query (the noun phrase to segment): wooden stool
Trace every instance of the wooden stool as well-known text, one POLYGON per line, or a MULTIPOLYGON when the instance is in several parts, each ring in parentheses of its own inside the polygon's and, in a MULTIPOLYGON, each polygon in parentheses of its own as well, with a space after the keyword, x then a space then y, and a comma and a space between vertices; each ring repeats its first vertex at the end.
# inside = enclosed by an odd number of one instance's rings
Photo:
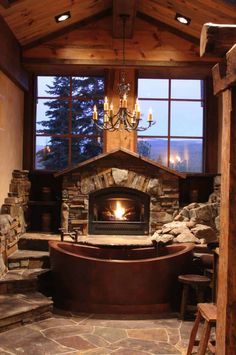
POLYGON ((198 310, 196 318, 191 332, 190 337, 187 353, 187 355, 191 355, 192 353, 193 346, 197 343, 196 338, 197 333, 200 321, 203 319, 204 321, 203 330, 201 336, 197 353, 197 355, 205 355, 207 347, 208 347, 211 352, 214 353, 216 352, 216 348, 209 340, 211 329, 211 328, 216 326, 216 306, 213 304, 203 303, 199 303, 197 306, 198 310))
POLYGON ((198 302, 203 302, 204 300, 204 295, 206 288, 210 285, 211 279, 202 275, 188 274, 186 275, 179 275, 178 278, 179 282, 183 283, 183 288, 182 295, 180 311, 180 318, 183 319, 185 318, 185 314, 187 309, 188 296, 189 292, 189 288, 192 287, 196 289, 197 299, 198 302))

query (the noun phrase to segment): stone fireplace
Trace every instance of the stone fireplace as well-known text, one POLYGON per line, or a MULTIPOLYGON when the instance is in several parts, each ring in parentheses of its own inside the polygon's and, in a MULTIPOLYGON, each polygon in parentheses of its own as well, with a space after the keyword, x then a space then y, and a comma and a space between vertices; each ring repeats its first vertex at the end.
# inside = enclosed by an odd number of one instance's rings
POLYGON ((150 235, 165 223, 172 221, 174 213, 179 209, 179 179, 184 178, 184 174, 179 173, 170 169, 166 168, 151 160, 141 157, 137 154, 125 149, 117 149, 81 163, 75 167, 67 169, 56 174, 56 176, 62 176, 63 179, 61 227, 64 232, 71 232, 78 231, 82 234, 88 234, 92 235, 96 234, 143 235, 150 235))

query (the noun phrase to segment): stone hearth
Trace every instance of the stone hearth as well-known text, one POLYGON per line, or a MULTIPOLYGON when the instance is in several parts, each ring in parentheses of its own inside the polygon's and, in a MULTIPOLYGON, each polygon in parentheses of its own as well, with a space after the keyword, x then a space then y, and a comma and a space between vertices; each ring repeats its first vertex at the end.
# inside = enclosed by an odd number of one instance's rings
POLYGON ((64 232, 72 232, 78 229, 81 234, 87 234, 89 221, 89 198, 90 194, 100 190, 119 187, 139 191, 148 195, 150 199, 149 214, 149 229, 146 234, 151 234, 165 223, 172 221, 174 216, 179 208, 179 179, 186 177, 182 174, 167 168, 155 162, 142 157, 137 154, 124 149, 119 149, 99 156, 79 164, 75 167, 60 172, 55 175, 63 177, 62 190, 62 203, 61 226, 64 232))

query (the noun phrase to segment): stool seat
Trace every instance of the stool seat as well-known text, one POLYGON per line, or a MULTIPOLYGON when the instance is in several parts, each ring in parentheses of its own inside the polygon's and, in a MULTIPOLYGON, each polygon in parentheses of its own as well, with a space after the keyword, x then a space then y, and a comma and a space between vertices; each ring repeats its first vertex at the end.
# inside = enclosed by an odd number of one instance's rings
POLYGON ((198 285, 202 285, 206 284, 208 285, 211 281, 211 279, 206 276, 202 275, 191 274, 187 274, 185 275, 179 275, 178 278, 179 282, 181 282, 185 284, 194 285, 194 284, 198 285))
POLYGON ((217 319, 216 310, 216 305, 211 303, 199 303, 198 305, 198 309, 201 313, 202 317, 209 322, 211 322, 215 323, 217 319))
POLYGON ((183 284, 183 288, 182 295, 180 311, 180 317, 181 319, 185 319, 185 314, 187 310, 188 306, 187 305, 189 290, 191 287, 196 289, 197 297, 197 301, 200 302, 204 302, 204 296, 206 288, 210 285, 211 281, 212 280, 208 277, 203 275, 191 274, 188 274, 184 275, 179 275, 178 277, 178 281, 183 284))

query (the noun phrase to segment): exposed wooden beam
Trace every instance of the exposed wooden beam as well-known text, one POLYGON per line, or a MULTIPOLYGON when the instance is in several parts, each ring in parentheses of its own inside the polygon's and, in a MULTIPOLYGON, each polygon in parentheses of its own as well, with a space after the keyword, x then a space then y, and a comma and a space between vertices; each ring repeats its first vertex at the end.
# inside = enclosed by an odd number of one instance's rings
POLYGON ((1 47, 0 64, 0 68, 12 81, 25 90, 28 90, 28 75, 23 68, 21 64, 21 50, 20 46, 18 42, 1 16, 0 17, 0 39, 1 47))
POLYGON ((111 9, 107 9, 95 15, 86 18, 76 23, 67 26, 59 30, 42 37, 27 44, 21 47, 24 51, 25 50, 33 48, 46 42, 54 39, 76 29, 82 28, 83 27, 98 20, 111 15, 112 14, 112 10, 111 9))
POLYGON ((225 61, 221 63, 216 64, 213 68, 212 70, 213 76, 214 90, 214 94, 218 94, 226 89, 231 86, 236 85, 236 45, 231 48, 232 49, 227 52, 225 61))
POLYGON ((157 27, 161 29, 166 30, 188 41, 197 45, 201 44, 200 43, 199 39, 196 37, 190 35, 173 27, 154 18, 148 15, 138 11, 137 13, 137 17, 157 27))
POLYGON ((136 14, 137 4, 137 0, 113 0, 113 37, 116 38, 122 38, 123 36, 123 24, 122 19, 120 15, 127 15, 127 17, 125 27, 125 37, 127 38, 131 38, 133 37, 134 25, 136 14))
POLYGON ((236 43, 236 25, 224 25, 209 23, 207 23, 202 26, 200 45, 200 56, 209 55, 216 55, 221 57, 225 55, 228 50, 236 43))
MULTIPOLYGON (((47 58, 29 58, 25 57, 23 60, 23 64, 26 69, 32 71, 36 71, 42 67, 47 67, 51 66, 52 68, 56 66, 64 66, 85 67, 91 66, 110 67, 108 68, 117 67, 122 67, 122 61, 113 60, 91 59, 92 60, 84 59, 69 59, 47 58)), ((172 61, 146 60, 127 60, 126 63, 126 68, 138 68, 145 67, 152 68, 160 67, 183 68, 197 66, 204 68, 212 68, 213 62, 189 61, 172 61)))

